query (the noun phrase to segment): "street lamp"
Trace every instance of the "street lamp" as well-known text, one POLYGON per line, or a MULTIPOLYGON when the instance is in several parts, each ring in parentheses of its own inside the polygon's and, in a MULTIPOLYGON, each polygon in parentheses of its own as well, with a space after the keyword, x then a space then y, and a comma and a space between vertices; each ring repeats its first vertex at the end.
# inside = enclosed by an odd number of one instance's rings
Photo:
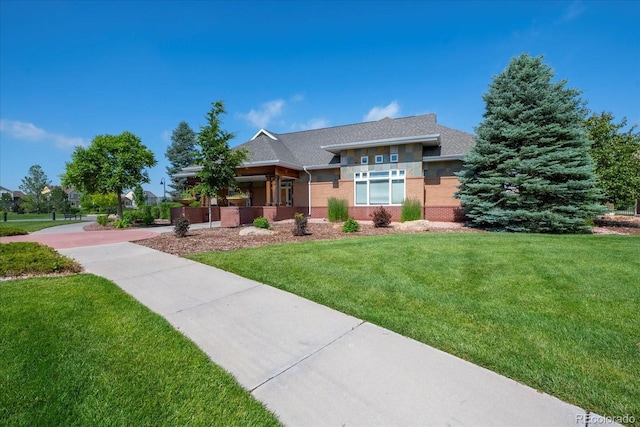
POLYGON ((166 201, 166 187, 165 180, 163 177, 160 182, 163 186, 163 202, 166 201))

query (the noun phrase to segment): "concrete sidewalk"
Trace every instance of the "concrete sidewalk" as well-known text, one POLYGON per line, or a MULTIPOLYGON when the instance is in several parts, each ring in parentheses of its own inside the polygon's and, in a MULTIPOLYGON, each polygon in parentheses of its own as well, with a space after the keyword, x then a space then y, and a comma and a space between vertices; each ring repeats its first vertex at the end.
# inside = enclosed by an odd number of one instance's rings
POLYGON ((87 271, 110 279, 142 303, 164 317, 208 354, 213 361, 233 374, 239 382, 289 426, 425 426, 429 425, 512 426, 568 426, 585 425, 587 415, 584 410, 433 348, 384 329, 280 290, 195 262, 126 242, 65 249, 58 251, 79 261, 87 271))

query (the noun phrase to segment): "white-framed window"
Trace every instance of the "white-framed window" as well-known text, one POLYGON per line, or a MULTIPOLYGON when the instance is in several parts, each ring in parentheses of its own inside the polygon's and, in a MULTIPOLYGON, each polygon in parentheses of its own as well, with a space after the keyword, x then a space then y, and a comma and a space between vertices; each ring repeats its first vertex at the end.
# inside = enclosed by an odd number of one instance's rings
POLYGON ((355 195, 354 199, 356 205, 401 205, 405 198, 405 170, 391 170, 387 171, 356 172, 354 175, 354 189, 355 195))
POLYGON ((384 156, 382 155, 376 155, 375 158, 375 163, 380 164, 378 163, 383 163, 384 161, 384 156))
POLYGON ((361 156, 361 164, 368 164, 368 156, 361 156))
POLYGON ((395 163, 399 162, 398 161, 398 154, 396 153, 392 154, 390 154, 390 162, 395 163))

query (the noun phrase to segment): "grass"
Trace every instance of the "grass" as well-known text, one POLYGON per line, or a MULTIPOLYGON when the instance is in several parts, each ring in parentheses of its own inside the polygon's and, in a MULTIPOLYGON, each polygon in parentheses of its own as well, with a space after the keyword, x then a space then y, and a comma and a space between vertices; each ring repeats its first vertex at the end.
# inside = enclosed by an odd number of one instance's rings
POLYGON ((24 234, 40 230, 42 229, 56 226, 72 224, 87 221, 71 220, 62 221, 58 220, 55 221, 49 220, 38 221, 32 220, 4 222, 0 222, 0 236, 14 235, 16 233, 10 234, 7 230, 16 229, 20 229, 25 231, 27 233, 21 233, 24 234))
POLYGON ((34 242, 12 242, 5 244, 0 244, 0 277, 15 277, 23 275, 39 275, 57 273, 72 273, 81 271, 80 265, 76 262, 68 258, 61 255, 51 247, 34 242))
POLYGON ((138 303, 109 280, 86 274, 65 277, 12 280, 0 282, 0 418, 0 424, 18 426, 51 425, 99 426, 126 425, 152 426, 159 425, 259 425, 263 426, 278 425, 277 419, 237 384, 233 377, 211 362, 206 355, 167 322, 138 303))
POLYGON ((189 258, 283 289, 392 330, 473 362, 586 409, 605 416, 631 415, 640 421, 640 285, 640 238, 628 236, 564 236, 496 233, 431 233, 366 237, 336 241, 320 241, 193 255, 189 258))

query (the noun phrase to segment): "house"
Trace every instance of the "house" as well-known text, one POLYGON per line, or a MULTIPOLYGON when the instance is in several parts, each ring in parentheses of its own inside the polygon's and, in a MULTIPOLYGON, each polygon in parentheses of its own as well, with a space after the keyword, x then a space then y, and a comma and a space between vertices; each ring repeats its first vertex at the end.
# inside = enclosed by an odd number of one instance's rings
MULTIPOLYGON (((326 217, 328 201, 332 197, 348 200, 349 214, 355 219, 368 220, 376 206, 383 206, 392 213, 392 220, 399 221, 402 203, 406 199, 418 200, 422 204, 424 218, 436 221, 461 221, 462 215, 459 201, 453 197, 459 183, 454 173, 462 169, 463 157, 475 143, 473 135, 438 124, 434 114, 392 119, 388 118, 377 121, 281 134, 261 129, 248 141, 236 148, 247 149, 248 159, 237 171, 237 179, 241 191, 247 195, 247 206, 262 207, 275 220, 291 218, 297 210, 316 218, 326 217)), ((195 183, 198 166, 184 168, 177 176, 189 178, 189 182, 195 183)), ((221 219, 225 225, 225 213, 221 211, 221 219)))
MULTIPOLYGON (((123 203, 125 208, 138 208, 134 200, 134 192, 131 190, 126 194, 122 196, 123 203)), ((154 205, 160 202, 159 198, 152 192, 144 189, 143 193, 145 198, 145 205, 154 205)))

